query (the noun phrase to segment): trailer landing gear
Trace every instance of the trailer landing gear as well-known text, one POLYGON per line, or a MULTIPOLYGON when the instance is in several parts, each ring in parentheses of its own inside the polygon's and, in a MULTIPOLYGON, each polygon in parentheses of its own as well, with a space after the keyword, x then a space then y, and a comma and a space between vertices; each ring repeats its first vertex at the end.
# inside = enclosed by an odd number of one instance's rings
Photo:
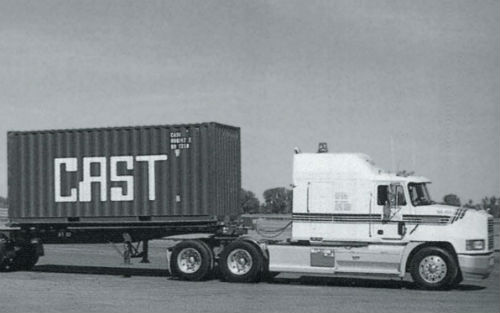
POLYGON ((127 233, 123 233, 124 245, 124 249, 123 254, 119 249, 113 245, 120 255, 122 255, 125 264, 131 264, 131 258, 142 258, 140 263, 150 263, 149 258, 149 245, 147 240, 140 241, 134 246, 131 236, 127 233), (142 251, 139 250, 142 243, 142 251))

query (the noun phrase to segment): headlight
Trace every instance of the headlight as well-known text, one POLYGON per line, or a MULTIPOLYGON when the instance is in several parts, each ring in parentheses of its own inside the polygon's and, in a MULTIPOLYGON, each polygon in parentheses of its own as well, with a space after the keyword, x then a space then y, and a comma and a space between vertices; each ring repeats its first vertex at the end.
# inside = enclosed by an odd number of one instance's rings
POLYGON ((466 240, 466 250, 484 250, 485 246, 485 241, 482 239, 478 240, 466 240))

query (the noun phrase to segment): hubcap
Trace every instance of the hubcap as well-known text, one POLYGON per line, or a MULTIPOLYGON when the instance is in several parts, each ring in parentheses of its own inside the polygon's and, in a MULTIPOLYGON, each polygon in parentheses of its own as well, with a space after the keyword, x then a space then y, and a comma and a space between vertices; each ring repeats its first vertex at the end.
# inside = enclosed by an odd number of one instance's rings
POLYGON ((233 274, 238 275, 242 275, 246 274, 251 270, 253 263, 251 255, 246 250, 242 249, 235 249, 228 255, 227 260, 227 264, 229 269, 233 274))
POLYGON ((431 255, 426 257, 420 262, 419 267, 419 272, 422 279, 429 283, 438 283, 444 279, 447 273, 447 266, 445 261, 439 256, 431 255))
POLYGON ((180 270, 185 273, 189 274, 197 272, 201 268, 202 259, 201 255, 196 249, 192 248, 184 248, 179 254, 177 258, 177 263, 180 270))

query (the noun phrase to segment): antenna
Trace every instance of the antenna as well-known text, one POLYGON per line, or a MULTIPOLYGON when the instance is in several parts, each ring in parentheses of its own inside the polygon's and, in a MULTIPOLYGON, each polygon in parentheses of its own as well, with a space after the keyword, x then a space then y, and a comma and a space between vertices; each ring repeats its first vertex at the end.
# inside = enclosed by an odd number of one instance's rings
POLYGON ((390 137, 390 141, 391 157, 391 163, 392 171, 395 172, 395 159, 394 146, 394 142, 392 134, 390 137))
POLYGON ((412 169, 415 170, 416 170, 416 144, 415 139, 413 139, 412 144, 412 169))

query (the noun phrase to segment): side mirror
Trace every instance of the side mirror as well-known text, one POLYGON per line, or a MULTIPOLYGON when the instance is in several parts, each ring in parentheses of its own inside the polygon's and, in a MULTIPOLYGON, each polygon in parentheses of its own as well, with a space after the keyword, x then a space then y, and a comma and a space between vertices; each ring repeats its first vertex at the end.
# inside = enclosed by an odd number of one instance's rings
POLYGON ((389 186, 388 193, 388 197, 390 204, 390 206, 394 208, 397 207, 398 199, 398 189, 399 185, 397 184, 392 184, 389 186))
POLYGON ((385 203, 383 208, 382 221, 384 222, 388 222, 394 216, 391 216, 391 211, 397 209, 400 203, 400 199, 398 199, 401 188, 402 188, 400 184, 391 183, 388 187, 387 190, 387 199, 385 203))
POLYGON ((388 200, 386 202, 383 208, 383 213, 382 220, 385 221, 389 221, 390 219, 391 211, 391 207, 388 200))

